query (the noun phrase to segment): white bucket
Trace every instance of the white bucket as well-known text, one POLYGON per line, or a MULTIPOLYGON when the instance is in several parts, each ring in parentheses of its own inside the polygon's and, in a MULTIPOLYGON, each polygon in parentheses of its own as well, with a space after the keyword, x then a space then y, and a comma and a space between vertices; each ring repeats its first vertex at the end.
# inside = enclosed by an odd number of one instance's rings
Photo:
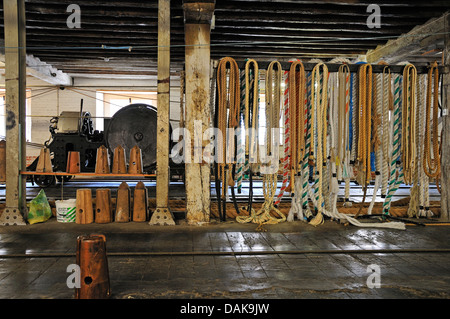
POLYGON ((67 222, 75 222, 76 218, 76 199, 68 199, 66 200, 57 200, 55 201, 57 221, 66 223, 67 222))

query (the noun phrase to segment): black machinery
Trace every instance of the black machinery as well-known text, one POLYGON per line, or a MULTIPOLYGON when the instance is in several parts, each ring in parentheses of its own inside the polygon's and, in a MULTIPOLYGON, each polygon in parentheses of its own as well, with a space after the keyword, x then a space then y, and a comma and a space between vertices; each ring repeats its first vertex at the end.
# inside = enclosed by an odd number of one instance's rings
MULTIPOLYGON (((52 159, 53 171, 66 171, 68 151, 80 151, 80 158, 81 172, 94 172, 97 149, 104 144, 108 149, 111 164, 115 148, 119 145, 123 146, 128 162, 130 149, 137 145, 141 150, 143 167, 146 174, 153 174, 156 168, 157 122, 157 111, 155 107, 146 104, 136 103, 124 107, 115 113, 113 117, 104 119, 104 133, 94 129, 90 112, 62 112, 60 116, 52 118, 49 130, 52 136, 44 145, 49 148, 52 159)), ((61 181, 62 177, 50 175, 36 175, 31 175, 31 181, 42 187, 46 187, 55 184, 56 180, 61 181)), ((182 176, 184 171, 184 165, 175 165, 170 162, 172 176, 182 176)), ((26 170, 35 171, 39 157, 26 170)), ((65 176, 63 181, 69 181, 71 176, 65 176)))

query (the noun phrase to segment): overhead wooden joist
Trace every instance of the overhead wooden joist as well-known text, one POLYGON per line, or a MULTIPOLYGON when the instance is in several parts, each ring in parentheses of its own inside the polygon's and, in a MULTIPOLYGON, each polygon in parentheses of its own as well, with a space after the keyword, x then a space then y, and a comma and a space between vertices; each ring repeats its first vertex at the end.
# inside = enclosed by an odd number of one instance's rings
MULTIPOLYGON (((289 59, 293 57, 310 58, 332 58, 334 53, 338 56, 353 58, 407 32, 416 26, 441 15, 450 7, 446 1, 434 1, 407 3, 392 1, 379 1, 382 16, 380 28, 367 28, 367 7, 370 1, 302 1, 230 0, 220 1, 215 5, 214 28, 211 32, 211 58, 218 59, 227 55, 242 59, 258 57, 269 59, 289 59)), ((112 70, 105 71, 103 57, 120 60, 125 64, 127 58, 153 57, 156 61, 157 49, 158 2, 132 0, 99 2, 91 0, 80 0, 75 3, 80 6, 82 17, 80 29, 68 29, 66 23, 69 14, 66 10, 72 0, 26 0, 26 9, 28 45, 28 53, 70 75, 81 74, 70 67, 65 68, 64 63, 82 57, 88 59, 98 58, 98 67, 91 63, 91 74, 100 74, 111 75, 112 70), (132 50, 109 50, 95 49, 102 46, 132 46, 132 50), (58 66, 51 63, 51 58, 58 54, 61 62, 58 66), (138 46, 147 46, 144 50, 137 49, 138 46), (72 47, 65 51, 63 47, 72 47)), ((172 0, 170 4, 171 16, 171 72, 181 72, 184 59, 184 14, 181 0, 172 0)), ((119 70, 121 76, 135 72, 141 74, 146 71, 135 69, 119 70)), ((428 61, 432 54, 425 57, 420 56, 419 61, 428 61)))

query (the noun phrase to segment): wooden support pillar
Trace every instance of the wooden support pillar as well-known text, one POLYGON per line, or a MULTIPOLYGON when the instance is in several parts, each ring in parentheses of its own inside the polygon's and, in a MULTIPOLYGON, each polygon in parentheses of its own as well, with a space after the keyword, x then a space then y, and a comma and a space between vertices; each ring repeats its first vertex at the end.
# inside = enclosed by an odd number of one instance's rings
POLYGON ((450 16, 446 14, 445 24, 444 29, 446 33, 445 38, 444 63, 446 72, 443 76, 443 83, 442 90, 443 88, 442 111, 442 122, 443 124, 442 129, 441 172, 441 211, 440 220, 445 221, 450 221, 450 113, 449 115, 450 109, 450 35, 447 33, 450 32, 450 16))
POLYGON ((25 119, 26 105, 26 55, 25 6, 24 0, 3 0, 4 23, 5 55, 6 123, 6 207, 0 219, 0 225, 25 225, 24 217, 27 213, 25 192, 26 186, 26 177, 18 173, 26 167, 25 119))
POLYGON ((170 112, 170 0, 159 0, 158 5, 158 65, 157 88, 158 92, 157 135, 157 167, 156 190, 156 208, 149 223, 151 225, 175 225, 174 219, 168 206, 169 198, 170 169, 169 164, 170 124, 169 120, 170 112))
POLYGON ((209 222, 210 218, 210 165, 194 154, 203 154, 204 141, 196 144, 195 138, 202 138, 203 133, 209 126, 210 118, 210 27, 216 1, 192 1, 184 0, 183 4, 185 23, 185 80, 186 112, 185 127, 189 133, 194 145, 191 149, 190 159, 190 164, 186 158, 186 219, 189 224, 198 225, 209 222), (201 132, 194 133, 194 127, 201 128, 201 132))

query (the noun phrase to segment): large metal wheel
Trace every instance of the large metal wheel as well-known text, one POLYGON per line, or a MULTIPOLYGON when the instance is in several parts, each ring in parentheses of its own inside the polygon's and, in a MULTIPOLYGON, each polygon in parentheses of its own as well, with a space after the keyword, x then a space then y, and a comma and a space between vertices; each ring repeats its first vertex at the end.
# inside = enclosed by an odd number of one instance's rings
POLYGON ((144 168, 150 167, 156 163, 157 139, 157 112, 155 107, 145 104, 130 104, 117 112, 111 119, 105 133, 105 140, 110 154, 113 154, 116 147, 120 145, 123 147, 126 155, 127 163, 129 160, 130 150, 136 145, 141 149, 142 155, 142 163, 144 168))

